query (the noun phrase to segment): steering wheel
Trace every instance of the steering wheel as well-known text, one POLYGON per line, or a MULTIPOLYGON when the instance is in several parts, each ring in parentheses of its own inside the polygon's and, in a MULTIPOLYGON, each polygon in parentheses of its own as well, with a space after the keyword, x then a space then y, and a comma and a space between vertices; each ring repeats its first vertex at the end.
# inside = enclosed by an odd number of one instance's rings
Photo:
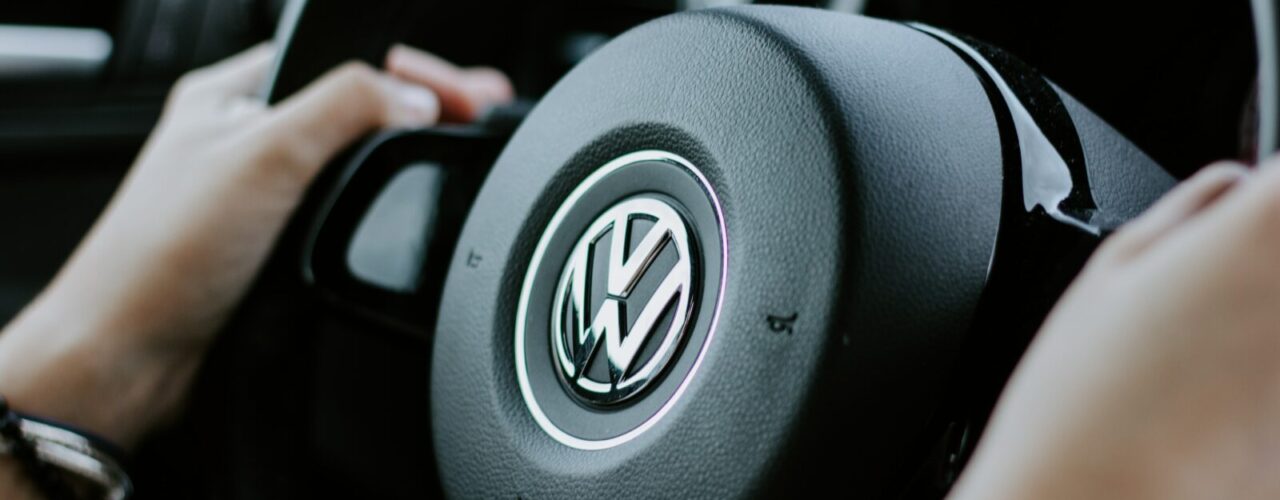
MULTIPOLYGON (((1101 239, 1173 187, 1174 178, 1063 90, 997 48, 931 27, 800 8, 756 6, 680 13, 637 27, 598 50, 551 89, 511 136, 457 129, 391 132, 374 138, 335 163, 302 210, 261 282, 216 350, 184 433, 203 434, 220 473, 243 478, 255 494, 286 497, 336 493, 314 471, 370 477, 387 497, 442 489, 449 497, 723 497, 840 492, 866 497, 941 497, 960 471, 1008 374, 1049 309, 1101 239), (391 335, 383 348, 356 353, 332 329, 348 335, 391 335), (376 232, 402 245, 363 251, 362 235, 376 232), (411 212, 378 209, 393 191, 411 212), (319 303, 342 312, 318 328, 319 303), (310 478, 304 491, 280 477, 310 478)), ((222 495, 248 496, 232 485, 222 495)))
POLYGON ((543 99, 507 145, 472 207, 444 287, 432 361, 432 430, 444 491, 462 497, 702 497, 841 491, 874 497, 896 494, 935 447, 955 456, 975 429, 974 412, 945 400, 958 393, 970 404, 988 398, 988 371, 1025 344, 1036 324, 1102 234, 1135 216, 1174 184, 1168 175, 1067 95, 995 49, 931 28, 800 9, 755 7, 687 13, 650 23, 613 41, 571 72, 543 99))

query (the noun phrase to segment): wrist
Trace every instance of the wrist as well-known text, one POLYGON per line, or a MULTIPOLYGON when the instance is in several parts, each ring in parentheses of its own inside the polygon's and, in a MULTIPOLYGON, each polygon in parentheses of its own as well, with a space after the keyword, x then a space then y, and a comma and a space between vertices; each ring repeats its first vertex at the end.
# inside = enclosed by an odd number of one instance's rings
POLYGON ((193 376, 198 356, 188 355, 188 349, 171 346, 154 346, 138 340, 148 338, 130 329, 144 326, 146 322, 130 321, 118 314, 108 314, 106 304, 82 304, 55 285, 23 311, 0 335, 0 390, 18 410, 74 425, 99 435, 127 449, 133 447, 147 432, 167 418, 180 405, 183 392, 193 376))

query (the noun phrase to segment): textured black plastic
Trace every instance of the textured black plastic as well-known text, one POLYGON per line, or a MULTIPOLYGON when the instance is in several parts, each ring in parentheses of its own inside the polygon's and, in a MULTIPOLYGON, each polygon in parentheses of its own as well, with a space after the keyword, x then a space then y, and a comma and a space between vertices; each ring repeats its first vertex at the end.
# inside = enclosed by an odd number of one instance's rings
POLYGON ((898 24, 802 9, 756 7, 680 14, 636 28, 595 53, 553 89, 517 132, 482 190, 459 242, 442 303, 432 370, 432 408, 435 445, 446 492, 463 497, 728 497, 771 491, 776 484, 838 483, 846 492, 883 492, 931 414, 983 286, 999 223, 1002 161, 1000 139, 988 96, 970 68, 937 40, 898 24), (729 247, 728 280, 719 328, 687 393, 664 420, 634 441, 604 451, 584 452, 558 444, 536 426, 521 400, 514 373, 513 330, 516 302, 535 241, 566 194, 591 171, 619 155, 643 149, 661 149, 683 155, 704 171, 723 200, 729 247), (768 316, 797 316, 792 334, 774 332, 768 316))
POLYGON ((1126 139, 1117 131, 1063 90, 1055 87, 1076 127, 1083 148, 1093 196, 1100 210, 1119 220, 1127 220, 1138 216, 1176 183, 1175 179, 1146 154, 1126 139))

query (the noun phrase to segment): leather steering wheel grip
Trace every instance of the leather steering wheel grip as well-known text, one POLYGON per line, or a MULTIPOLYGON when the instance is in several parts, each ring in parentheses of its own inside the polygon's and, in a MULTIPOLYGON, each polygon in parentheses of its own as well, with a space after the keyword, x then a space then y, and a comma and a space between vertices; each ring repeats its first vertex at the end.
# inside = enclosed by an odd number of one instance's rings
POLYGON ((1082 262, 1074 242, 1087 254, 1099 237, 1092 223, 1116 223, 1135 216, 1173 184, 1158 166, 1076 102, 1033 73, 1003 73, 1005 82, 1033 81, 1050 90, 1052 106, 1023 106, 1059 152, 1073 185, 1091 205, 1026 207, 1027 144, 1008 96, 959 49, 928 33, 904 24, 800 8, 747 7, 679 13, 635 28, 600 49, 559 82, 530 114, 496 162, 462 229, 443 291, 431 368, 432 432, 444 491, 458 497, 731 497, 840 491, 871 498, 900 493, 939 439, 938 420, 957 393, 957 373, 994 330, 1025 341, 1060 289, 1035 287, 1014 275, 1041 269, 1069 280, 1082 262), (634 314, 649 304, 631 288, 592 293, 579 305, 567 291, 631 269, 638 290, 660 267, 690 265, 692 273, 670 304, 685 304, 689 313, 661 316, 664 328, 642 329, 634 314), (655 227, 688 246, 655 247, 643 267, 605 266, 608 257, 628 263, 655 227), (625 312, 620 332, 551 318, 607 316, 611 301, 625 312), (648 387, 628 394, 617 391, 638 376, 646 355, 663 357, 648 387), (615 207, 670 206, 611 223, 592 224, 615 207), (656 340, 637 341, 636 355, 623 355, 628 334, 665 339, 673 339, 665 352, 656 340), (1026 324, 992 320, 1016 314, 1032 318, 1026 324), (592 274, 578 285, 570 275, 588 267, 592 274), (1059 208, 1079 224, 1047 216, 1059 208), (568 264, 583 247, 583 264, 568 264))

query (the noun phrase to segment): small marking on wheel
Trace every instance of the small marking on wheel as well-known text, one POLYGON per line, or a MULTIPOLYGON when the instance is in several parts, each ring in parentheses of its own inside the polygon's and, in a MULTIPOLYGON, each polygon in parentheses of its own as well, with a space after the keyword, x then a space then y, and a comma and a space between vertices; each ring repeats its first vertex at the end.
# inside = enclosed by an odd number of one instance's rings
POLYGON ((790 335, 794 334, 794 324, 798 318, 798 313, 792 313, 789 315, 768 315, 766 319, 770 330, 775 333, 790 335))

